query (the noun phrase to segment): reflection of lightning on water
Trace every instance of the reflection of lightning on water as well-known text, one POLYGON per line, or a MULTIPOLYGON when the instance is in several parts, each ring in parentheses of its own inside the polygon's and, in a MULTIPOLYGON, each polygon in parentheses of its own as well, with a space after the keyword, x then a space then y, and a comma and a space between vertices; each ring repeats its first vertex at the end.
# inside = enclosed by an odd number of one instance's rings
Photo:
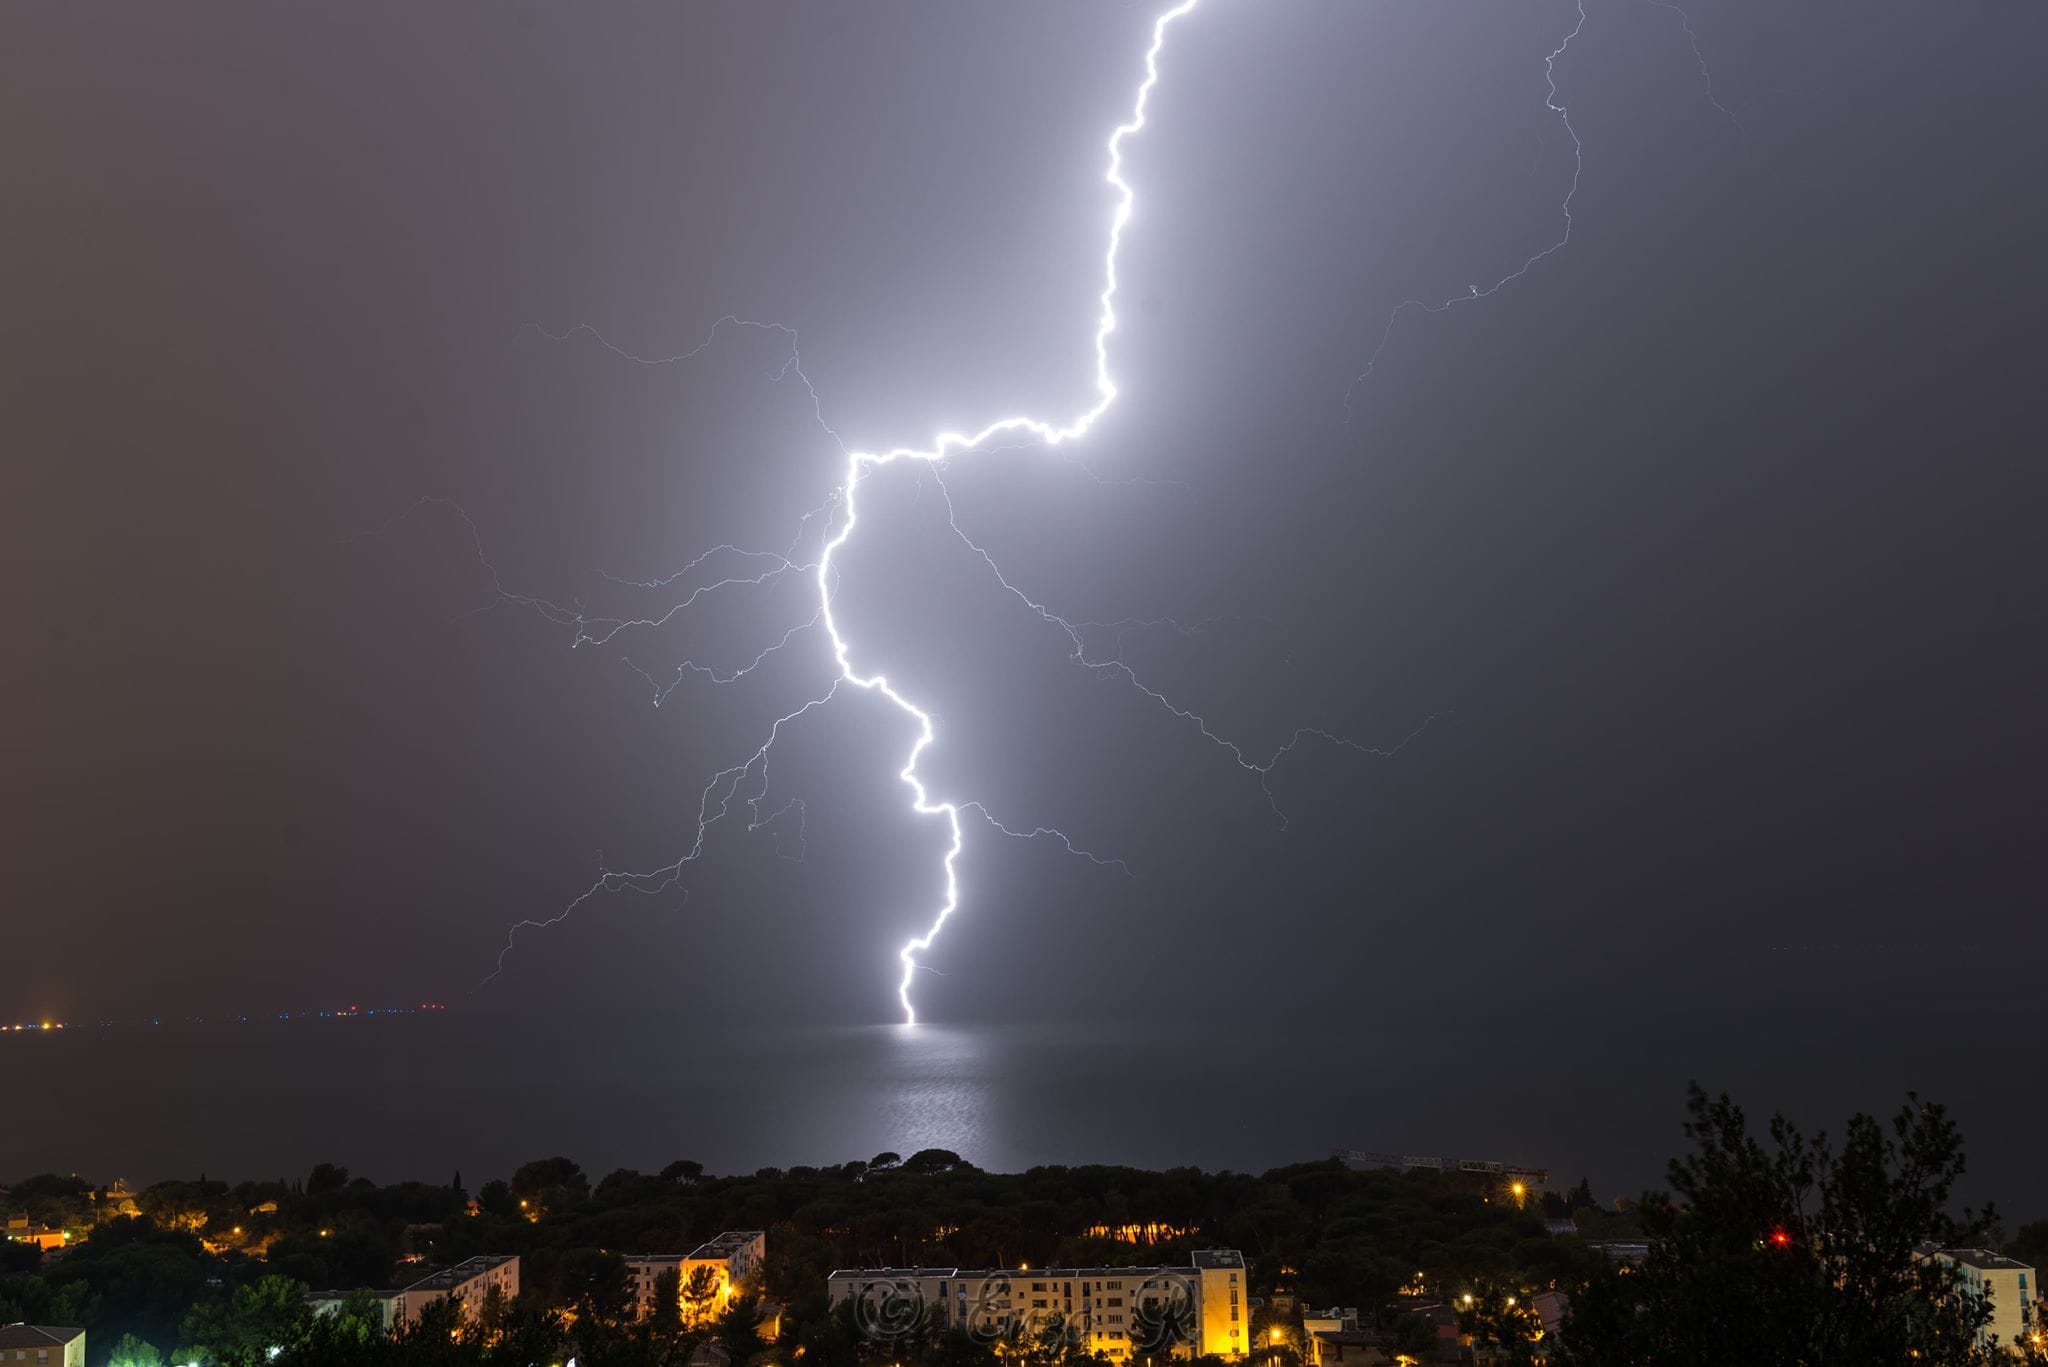
MULTIPOLYGON (((1073 663, 1124 683, 1227 754, 1242 769, 1257 776, 1280 825, 1286 822, 1269 785, 1275 766, 1307 741, 1384 757, 1396 754, 1437 719, 1432 716, 1394 746, 1371 748, 1319 727, 1300 727, 1271 752, 1251 752, 1144 680, 1123 657, 1130 632, 1158 628, 1191 635, 1211 627, 1155 618, 1096 623, 1063 618, 1013 584, 961 525, 941 471, 951 457, 1026 447, 1055 448, 1084 436, 1112 405, 1118 393, 1109 368, 1109 341, 1117 329, 1118 256, 1136 197, 1122 173, 1124 141, 1143 130, 1169 28, 1196 8, 1200 0, 1181 0, 1155 19, 1130 117, 1108 136, 1106 181, 1114 195, 1093 346, 1095 399, 1091 406, 1063 423, 1019 415, 1000 418, 972 432, 941 432, 927 446, 851 451, 825 421, 819 394, 804 370, 794 329, 730 316, 720 319, 697 345, 671 356, 642 356, 626 350, 585 324, 559 333, 532 330, 559 343, 585 336, 619 358, 648 367, 690 362, 731 331, 771 335, 786 344, 786 353, 767 379, 802 383, 815 419, 845 460, 843 481, 831 498, 799 519, 789 544, 780 551, 725 544, 706 550, 670 576, 640 580, 603 575, 615 587, 644 592, 675 591, 682 596, 658 614, 610 617, 506 589, 466 511, 443 499, 419 501, 447 508, 463 521, 496 595, 488 605, 528 607, 552 624, 573 629, 572 647, 612 645, 624 632, 657 630, 714 593, 771 589, 794 576, 807 576, 816 593, 808 616, 787 624, 750 655, 721 663, 685 659, 667 679, 627 658, 660 706, 687 677, 726 685, 742 680, 814 627, 824 629, 837 676, 769 726, 767 737, 742 760, 715 773, 700 791, 694 841, 675 861, 651 871, 621 872, 600 863, 598 878, 552 917, 512 924, 491 977, 501 972, 519 931, 556 925, 598 895, 622 890, 654 895, 678 884, 688 864, 702 857, 712 827, 743 810, 748 831, 781 831, 792 822, 801 859, 803 805, 799 798, 768 807, 770 752, 785 730, 852 687, 884 697, 913 724, 915 734, 898 777, 910 789, 912 811, 945 819, 949 840, 942 862, 944 894, 926 930, 901 947, 898 993, 908 1023, 917 1020, 909 991, 918 971, 940 972, 919 960, 961 904, 957 868, 964 844, 963 815, 972 813, 999 834, 1022 839, 1053 839, 1079 857, 1129 873, 1123 860, 1093 855, 1054 827, 1015 828, 996 819, 982 802, 936 801, 918 774, 920 759, 937 738, 932 715, 900 692, 880 670, 855 665, 855 646, 835 611, 836 557, 859 527, 858 490, 869 473, 902 461, 929 466, 953 532, 1018 604, 1065 635, 1073 663), (1091 633, 1110 633, 1111 650, 1091 647, 1091 633), (818 537, 814 554, 802 549, 818 537)), ((1402 313, 1441 313, 1457 303, 1490 297, 1569 243, 1584 149, 1557 90, 1555 64, 1586 25, 1584 0, 1574 0, 1577 21, 1545 59, 1546 102, 1573 142, 1573 173, 1561 206, 1561 236, 1491 284, 1434 304, 1413 299, 1395 308, 1345 404, 1369 378, 1402 313)), ((1690 41, 1691 25, 1677 5, 1648 0, 1679 14, 1690 41)))

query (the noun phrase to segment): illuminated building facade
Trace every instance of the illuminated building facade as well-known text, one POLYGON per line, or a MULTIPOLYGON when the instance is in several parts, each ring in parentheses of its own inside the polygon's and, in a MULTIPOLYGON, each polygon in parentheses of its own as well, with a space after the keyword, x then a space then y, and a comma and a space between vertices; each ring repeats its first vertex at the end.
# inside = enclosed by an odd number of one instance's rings
MULTIPOLYGON (((438 1300, 459 1301, 465 1318, 474 1318, 480 1313, 494 1289, 507 1302, 517 1298, 520 1288, 520 1261, 517 1255, 478 1256, 436 1272, 402 1288, 371 1291, 385 1329, 393 1329, 417 1319, 423 1307, 438 1300)), ((307 1306, 315 1315, 336 1313, 351 1293, 323 1292, 308 1296, 307 1306)))
POLYGON ((2039 1291, 2034 1267, 1983 1248, 1924 1249, 1922 1255, 1956 1266, 1964 1292, 1990 1302, 1991 1314, 1983 1330, 1986 1342, 2003 1349, 2014 1349, 2041 1328, 2041 1318, 2034 1310, 2034 1299, 2039 1291))
POLYGON ((887 1339, 925 1330, 960 1329, 987 1340, 1032 1338, 1051 1330, 1062 1331, 1083 1351, 1122 1361, 1169 1345, 1175 1356, 1204 1355, 1241 1358, 1251 1349, 1249 1300, 1242 1255, 1233 1249, 1194 1252, 1186 1265, 1128 1267, 843 1269, 830 1274, 827 1293, 834 1308, 852 1301, 855 1321, 870 1336, 887 1339))
POLYGON ((733 1283, 757 1281, 765 1254, 765 1231, 727 1231, 704 1243, 687 1255, 680 1272, 686 1286, 699 1267, 711 1269, 718 1277, 721 1288, 729 1288, 733 1283))
POLYGON ((678 1293, 685 1297, 701 1269, 710 1274, 711 1298, 693 1307, 686 1305, 686 1314, 709 1315, 724 1310, 740 1284, 757 1284, 765 1250, 765 1231, 727 1231, 702 1244, 688 1254, 638 1254, 626 1256, 628 1287, 636 1297, 638 1317, 644 1319, 654 1312, 657 1283, 663 1273, 673 1271, 678 1275, 678 1293))
POLYGON ((85 1367, 85 1330, 78 1328, 41 1326, 17 1323, 0 1327, 0 1359, 10 1363, 32 1364, 36 1367, 85 1367))
POLYGON ((655 1312, 658 1281, 664 1273, 675 1272, 679 1277, 678 1292, 679 1296, 685 1254, 637 1254, 625 1256, 627 1287, 634 1299, 637 1319, 645 1320, 655 1312))
POLYGON ((65 1231, 32 1223, 26 1215, 18 1215, 7 1218, 6 1235, 8 1241, 32 1245, 44 1252, 64 1247, 69 1237, 65 1231))

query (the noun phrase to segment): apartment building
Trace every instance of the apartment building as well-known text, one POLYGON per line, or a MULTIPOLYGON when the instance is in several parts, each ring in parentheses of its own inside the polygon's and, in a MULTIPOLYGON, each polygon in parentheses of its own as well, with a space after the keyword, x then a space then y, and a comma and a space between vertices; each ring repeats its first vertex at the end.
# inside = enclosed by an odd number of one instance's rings
MULTIPOLYGON (((478 1256, 431 1274, 405 1286, 369 1292, 379 1307, 381 1320, 387 1330, 415 1321, 425 1306, 440 1299, 460 1302, 465 1319, 481 1313, 494 1288, 506 1303, 519 1296, 519 1259, 517 1255, 478 1256)), ((329 1290, 308 1296, 308 1308, 315 1314, 334 1314, 353 1293, 329 1290)))
POLYGON ((21 1363, 25 1367, 84 1367, 86 1334, 82 1328, 43 1326, 15 1323, 0 1327, 0 1361, 11 1367, 21 1363))
POLYGON ((2015 1349, 2042 1326, 2032 1304, 2038 1290, 2034 1267, 1983 1248, 1928 1249, 1922 1254, 1956 1266, 1965 1292, 1989 1301, 1992 1314, 1984 1330, 1986 1342, 2003 1349, 2015 1349))
POLYGON ((631 1254, 625 1256, 627 1288, 635 1303, 636 1319, 645 1320, 656 1310, 656 1297, 659 1280, 664 1273, 673 1272, 678 1275, 678 1294, 680 1294, 682 1268, 686 1259, 684 1254, 631 1254))
POLYGON ((701 1268, 711 1275, 712 1297, 696 1309, 702 1314, 714 1314, 726 1308, 737 1284, 757 1284, 765 1252, 765 1231, 725 1231, 687 1254, 635 1254, 626 1256, 628 1287, 636 1299, 637 1315, 643 1320, 654 1312, 657 1285, 663 1272, 677 1273, 679 1294, 686 1294, 701 1268))
POLYGON ((853 1301, 855 1322, 870 1336, 885 1339, 957 1328, 990 1340, 1036 1338, 1049 1332, 1062 1334, 1085 1352, 1099 1352, 1117 1361, 1162 1351, 1240 1358, 1251 1349, 1249 1305, 1243 1257, 1235 1249, 1192 1252, 1186 1265, 1127 1267, 842 1269, 829 1274, 827 1291, 834 1307, 853 1301))

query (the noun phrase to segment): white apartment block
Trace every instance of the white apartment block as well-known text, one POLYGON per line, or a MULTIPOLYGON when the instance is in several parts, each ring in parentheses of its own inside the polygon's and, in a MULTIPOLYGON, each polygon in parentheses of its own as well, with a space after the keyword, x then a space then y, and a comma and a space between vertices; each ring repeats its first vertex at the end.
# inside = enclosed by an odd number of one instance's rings
POLYGON ((1963 1290, 1979 1298, 1989 1300, 1992 1312, 1985 1329, 1986 1341, 2000 1348, 2013 1349, 2041 1328, 2040 1317, 2034 1313, 2033 1304, 2038 1288, 2033 1267, 1983 1248, 1951 1248, 1932 1251, 1927 1255, 1958 1267, 1963 1290))
MULTIPOLYGON (((417 1319, 424 1306, 439 1300, 459 1301, 465 1318, 475 1318, 482 1310, 494 1287, 506 1303, 518 1298, 520 1261, 517 1255, 479 1256, 436 1272, 404 1287, 372 1291, 385 1329, 394 1329, 417 1319)), ((321 1292, 308 1296, 308 1308, 315 1314, 331 1314, 341 1309, 351 1292, 321 1292)))
POLYGON ((644 1319, 654 1313, 657 1282, 664 1272, 677 1272, 679 1292, 686 1292, 699 1269, 708 1269, 714 1278, 715 1294, 704 1313, 714 1313, 724 1309, 740 1284, 757 1284, 765 1252, 765 1231, 725 1231, 687 1254, 635 1254, 626 1256, 628 1288, 636 1301, 638 1317, 644 1319))
POLYGON ((765 1254, 765 1232, 756 1230, 725 1231, 696 1248, 686 1258, 680 1273, 686 1285, 699 1267, 710 1268, 719 1278, 721 1287, 736 1283, 757 1281, 765 1254))
POLYGON ((1188 1265, 1135 1267, 842 1269, 829 1274, 828 1291, 833 1308, 853 1301, 855 1322, 870 1336, 885 1339, 958 1328, 987 1340, 1035 1337, 1052 1328, 1063 1332, 1083 1350, 1121 1361, 1168 1347, 1175 1353, 1242 1357, 1251 1349, 1249 1300, 1242 1255, 1233 1249, 1192 1252, 1188 1265))
POLYGON ((660 1277, 667 1272, 677 1272, 679 1295, 685 1254, 634 1254, 625 1256, 628 1293, 633 1297, 637 1319, 648 1319, 655 1312, 657 1287, 660 1277))

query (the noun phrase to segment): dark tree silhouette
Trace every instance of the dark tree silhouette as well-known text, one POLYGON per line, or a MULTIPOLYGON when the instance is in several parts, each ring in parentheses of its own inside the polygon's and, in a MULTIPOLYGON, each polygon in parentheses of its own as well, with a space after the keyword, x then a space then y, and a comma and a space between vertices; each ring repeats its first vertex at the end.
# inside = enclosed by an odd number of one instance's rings
POLYGON ((1563 1336, 1564 1361, 1576 1367, 1796 1367, 1841 1363, 1975 1364, 1985 1307, 1959 1291, 1953 1267, 1915 1255, 1923 1244, 1966 1244, 1982 1237, 1992 1214, 1948 1215, 1948 1192, 1964 1166, 1960 1135, 1941 1107, 1912 1096, 1887 1126, 1861 1113, 1850 1119, 1839 1150, 1822 1134, 1804 1135, 1781 1115, 1771 1119, 1767 1144, 1750 1135, 1743 1112, 1726 1094, 1711 1098, 1695 1084, 1690 1090, 1688 1134, 1697 1151, 1672 1162, 1668 1176, 1677 1200, 1660 1193, 1644 1198, 1643 1222, 1652 1247, 1644 1267, 1596 1278, 1578 1299, 1563 1336))

